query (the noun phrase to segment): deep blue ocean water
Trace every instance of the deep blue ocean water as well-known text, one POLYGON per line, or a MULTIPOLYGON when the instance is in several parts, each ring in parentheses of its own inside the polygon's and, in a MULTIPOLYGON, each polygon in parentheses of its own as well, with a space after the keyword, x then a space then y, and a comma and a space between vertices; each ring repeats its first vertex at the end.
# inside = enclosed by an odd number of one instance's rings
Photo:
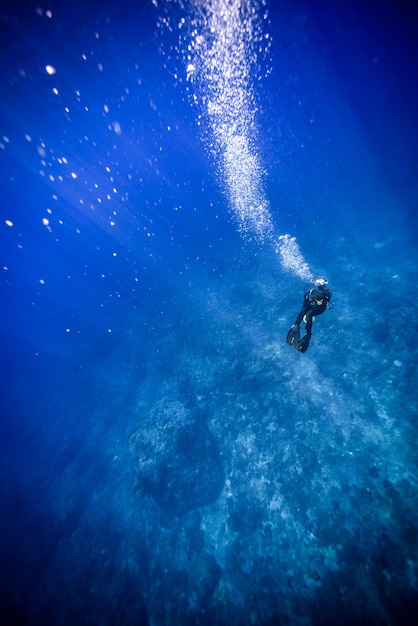
POLYGON ((278 1, 266 4, 232 0, 87 2, 11 2, 0 10, 1 55, 0 146, 1 431, 0 622, 6 625, 241 625, 418 624, 417 297, 417 182, 418 162, 417 13, 412 4, 278 1), (303 355, 286 345, 285 337, 301 306, 304 291, 318 275, 328 278, 334 306, 315 321, 310 349, 303 355))

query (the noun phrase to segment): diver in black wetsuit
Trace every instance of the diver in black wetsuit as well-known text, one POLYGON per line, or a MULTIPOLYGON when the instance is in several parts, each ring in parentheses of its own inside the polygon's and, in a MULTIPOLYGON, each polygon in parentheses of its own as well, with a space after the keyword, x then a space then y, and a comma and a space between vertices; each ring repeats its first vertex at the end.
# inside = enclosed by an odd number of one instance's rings
POLYGON ((322 278, 315 281, 315 287, 304 294, 304 299, 301 310, 298 315, 294 324, 290 329, 285 342, 292 346, 296 350, 303 353, 307 351, 312 333, 312 325, 315 318, 326 310, 331 299, 332 294, 330 290, 326 287, 327 283, 326 279, 322 278), (306 334, 300 340, 299 327, 303 320, 306 325, 306 334))

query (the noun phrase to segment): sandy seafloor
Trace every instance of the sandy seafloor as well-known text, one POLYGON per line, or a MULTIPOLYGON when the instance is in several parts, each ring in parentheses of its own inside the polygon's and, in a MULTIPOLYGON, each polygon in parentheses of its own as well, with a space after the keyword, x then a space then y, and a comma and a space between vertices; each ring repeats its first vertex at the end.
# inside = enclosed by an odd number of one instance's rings
MULTIPOLYGON (((386 64, 369 94, 367 78, 351 104, 319 51, 315 63, 302 34, 310 10, 271 9, 271 29, 284 48, 275 19, 289 20, 289 42, 322 73, 315 93, 297 129, 297 113, 281 113, 283 150, 274 116, 281 106, 292 106, 299 59, 286 60, 288 100, 283 103, 284 84, 267 83, 271 98, 260 112, 260 150, 267 165, 267 187, 273 221, 294 234, 310 267, 328 277, 335 307, 316 320, 309 352, 299 355, 284 342, 301 304, 305 283, 282 268, 273 246, 242 237, 194 125, 194 111, 171 85, 167 67, 157 66, 164 79, 157 81, 143 60, 136 69, 145 93, 112 118, 113 137, 108 142, 101 127, 102 89, 122 93, 138 81, 127 61, 132 49, 121 36, 123 19, 104 4, 100 13, 89 12, 84 27, 71 25, 79 38, 63 60, 81 76, 92 119, 85 123, 81 105, 62 133, 58 121, 49 124, 44 115, 55 115, 52 100, 42 110, 44 83, 34 68, 50 59, 38 41, 36 58, 7 36, 2 44, 18 68, 28 63, 25 87, 20 87, 10 64, 4 80, 7 97, 2 106, 3 133, 2 280, 1 609, 2 625, 196 625, 410 625, 418 623, 417 370, 417 229, 413 105, 417 96, 407 84, 408 67, 400 77, 379 47, 385 23, 377 23, 374 45, 386 64), (94 88, 70 59, 95 26, 101 34, 100 54, 125 68, 117 83, 109 78, 94 88), (90 219, 74 200, 107 185, 106 162, 114 173, 116 226, 109 227, 107 208, 90 219), (299 140, 311 128, 308 108, 319 125, 304 153, 299 140), (61 153, 72 162, 62 182, 55 157, 61 153), (162 129, 172 117, 177 125, 175 139, 165 138, 162 129), (25 152, 31 142, 44 148, 47 155, 25 152), (353 119, 363 97, 368 114, 353 119), (71 168, 78 173, 79 187, 72 187, 71 168), (153 100, 145 115, 133 113, 153 100), (78 149, 84 130, 91 138, 78 149), (31 105, 21 95, 36 94, 31 105), (141 191, 134 189, 141 173, 141 191)), ((4 21, 6 34, 19 32, 34 20, 29 2, 16 23, 4 21)), ((350 55, 352 69, 368 41, 363 31, 350 55)), ((144 32, 155 23, 155 13, 139 4, 144 32)), ((328 34, 339 21, 325 12, 328 34)), ((395 23, 398 35, 406 16, 395 23)))

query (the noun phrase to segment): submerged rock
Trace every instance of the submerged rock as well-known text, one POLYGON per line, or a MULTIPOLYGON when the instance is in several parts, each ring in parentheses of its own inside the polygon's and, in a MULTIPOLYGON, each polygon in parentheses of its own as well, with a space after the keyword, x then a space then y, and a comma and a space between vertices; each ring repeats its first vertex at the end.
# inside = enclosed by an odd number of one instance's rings
POLYGON ((224 476, 217 443, 204 421, 198 421, 191 410, 186 408, 180 401, 160 401, 152 410, 142 425, 130 436, 130 447, 134 462, 134 470, 137 476, 139 490, 149 495, 163 508, 172 514, 178 514, 214 501, 220 493, 224 480, 224 476))

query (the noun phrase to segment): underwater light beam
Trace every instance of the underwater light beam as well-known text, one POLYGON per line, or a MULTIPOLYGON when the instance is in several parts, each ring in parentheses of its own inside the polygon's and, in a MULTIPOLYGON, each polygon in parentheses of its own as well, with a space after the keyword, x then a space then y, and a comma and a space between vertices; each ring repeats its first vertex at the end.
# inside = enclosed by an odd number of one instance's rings
POLYGON ((279 256, 283 269, 305 280, 312 280, 313 276, 301 253, 295 238, 287 234, 276 235, 263 182, 264 175, 257 149, 257 135, 255 114, 257 109, 252 76, 252 71, 257 72, 257 60, 259 52, 265 52, 269 44, 268 36, 264 35, 262 26, 265 15, 265 0, 191 0, 187 2, 177 0, 177 4, 185 15, 176 23, 181 32, 182 47, 186 69, 186 79, 190 82, 193 101, 199 108, 199 121, 203 131, 205 144, 215 161, 225 192, 241 233, 246 237, 272 243, 279 256))

